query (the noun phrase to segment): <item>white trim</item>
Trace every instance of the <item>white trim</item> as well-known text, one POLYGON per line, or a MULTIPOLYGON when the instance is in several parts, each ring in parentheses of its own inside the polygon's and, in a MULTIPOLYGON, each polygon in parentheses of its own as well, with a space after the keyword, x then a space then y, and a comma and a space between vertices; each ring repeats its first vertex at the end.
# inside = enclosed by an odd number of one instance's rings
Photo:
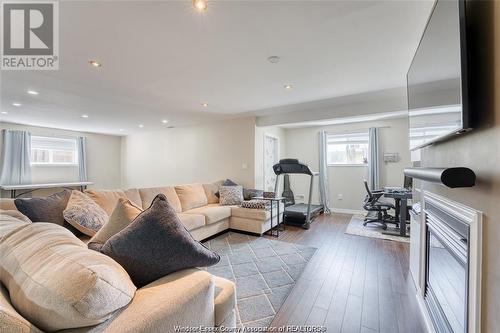
POLYGON ((342 164, 338 163, 338 164, 333 163, 326 165, 329 167, 367 167, 368 165, 364 163, 362 164, 342 164))
POLYGON ((263 162, 263 184, 263 188, 266 192, 265 184, 266 186, 266 170, 265 166, 266 150, 265 151, 266 145, 266 137, 273 138, 271 139, 276 139, 277 147, 277 152, 278 162, 280 158, 280 140, 279 136, 266 132, 264 132, 263 135, 263 162))
POLYGON ((429 315, 425 301, 421 293, 417 292, 416 296, 417 302, 418 307, 422 315, 422 316, 426 330, 427 333, 436 333, 436 332, 432 323, 432 321, 429 315))
POLYGON ((331 212, 334 213, 348 214, 359 215, 364 215, 367 213, 363 210, 349 209, 342 208, 338 208, 330 207, 331 212))
MULTIPOLYGON (((469 224, 469 264, 468 281, 469 285, 468 292, 468 323, 467 332, 472 333, 481 333, 481 291, 482 269, 482 212, 466 206, 442 196, 427 191, 423 191, 423 218, 425 222, 425 211, 426 202, 432 202, 433 205, 463 222, 469 224)), ((428 308, 424 307, 424 317, 428 308)))

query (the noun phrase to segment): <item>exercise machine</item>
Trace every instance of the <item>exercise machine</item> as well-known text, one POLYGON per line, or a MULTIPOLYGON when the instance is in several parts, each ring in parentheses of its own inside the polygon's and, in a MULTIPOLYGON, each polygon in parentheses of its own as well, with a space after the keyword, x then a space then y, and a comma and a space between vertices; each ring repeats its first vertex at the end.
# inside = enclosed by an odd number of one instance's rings
MULTIPOLYGON (((297 203, 293 200, 288 200, 288 206, 285 206, 283 215, 285 224, 298 225, 308 230, 311 222, 318 216, 324 212, 324 208, 323 205, 314 205, 311 203, 312 197, 314 177, 319 174, 316 172, 312 172, 306 164, 301 163, 296 159, 283 159, 273 166, 273 170, 276 175, 275 192, 278 193, 279 175, 302 174, 310 176, 310 180, 308 202, 307 204, 301 203, 297 203)), ((289 198, 291 191, 293 199, 293 193, 289 187, 289 180, 285 179, 285 187, 283 196, 289 198), (286 186, 288 181, 288 189, 286 186)))

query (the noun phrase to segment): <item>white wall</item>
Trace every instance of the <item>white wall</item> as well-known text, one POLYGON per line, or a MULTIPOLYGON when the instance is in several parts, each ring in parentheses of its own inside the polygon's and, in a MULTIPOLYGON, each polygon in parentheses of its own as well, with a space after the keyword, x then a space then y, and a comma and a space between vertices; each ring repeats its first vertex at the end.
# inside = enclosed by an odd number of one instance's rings
MULTIPOLYGON (((312 127, 286 130, 286 155, 291 158, 297 158, 310 166, 313 171, 318 171, 319 165, 318 132, 323 129, 330 133, 346 133, 366 130, 370 127, 379 127, 380 153, 399 153, 401 160, 396 163, 384 163, 381 155, 380 176, 380 186, 403 186, 403 169, 411 164, 408 146, 407 129, 407 118, 396 119, 371 122, 356 123, 323 127, 312 127)), ((352 210, 360 210, 366 193, 362 182, 367 176, 367 168, 363 166, 328 166, 330 189, 330 203, 333 208, 352 210), (339 194, 343 195, 343 200, 338 199, 339 194)), ((308 187, 308 177, 294 174, 291 178, 291 185, 295 195, 304 195, 307 201, 308 187)), ((318 180, 314 184, 313 202, 319 202, 319 195, 318 180)))
POLYGON ((200 182, 210 182, 228 178, 249 187, 254 186, 255 154, 254 148, 255 144, 255 118, 248 117, 195 126, 175 128, 127 136, 122 143, 122 157, 123 173, 122 186, 127 187, 138 187, 171 185, 200 182))
POLYGON ((286 133, 285 129, 276 126, 260 127, 256 126, 255 129, 255 182, 254 187, 257 189, 264 189, 264 136, 267 134, 277 137, 279 141, 279 158, 281 159, 286 157, 286 133))
MULTIPOLYGON (((89 181, 95 183, 90 187, 107 189, 120 188, 121 184, 121 137, 115 136, 77 132, 40 127, 27 126, 7 123, 0 123, 0 129, 27 130, 33 135, 61 137, 68 137, 85 136, 87 139, 87 169, 89 181)), ((61 182, 78 181, 78 168, 75 166, 34 166, 32 170, 32 183, 61 182)), ((2 147, 2 142, 0 142, 0 147, 2 147)))

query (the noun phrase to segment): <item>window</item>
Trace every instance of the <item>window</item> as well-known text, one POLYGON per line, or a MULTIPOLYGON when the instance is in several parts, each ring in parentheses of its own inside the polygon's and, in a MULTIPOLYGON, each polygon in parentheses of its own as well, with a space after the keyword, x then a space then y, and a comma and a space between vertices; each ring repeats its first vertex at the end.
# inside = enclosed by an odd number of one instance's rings
POLYGON ((367 165, 368 149, 368 133, 353 133, 349 134, 343 134, 337 135, 329 134, 327 138, 327 159, 328 165, 367 165))
POLYGON ((31 163, 34 165, 76 165, 78 162, 77 146, 76 139, 60 138, 50 137, 32 136, 31 143, 31 163))

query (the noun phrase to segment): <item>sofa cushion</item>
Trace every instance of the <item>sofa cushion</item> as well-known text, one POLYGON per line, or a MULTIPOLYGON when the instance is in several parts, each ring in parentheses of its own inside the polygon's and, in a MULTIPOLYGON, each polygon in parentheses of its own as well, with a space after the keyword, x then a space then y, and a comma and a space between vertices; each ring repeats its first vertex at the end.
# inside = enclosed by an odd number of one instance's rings
POLYGON ((108 220, 88 242, 88 247, 95 250, 99 250, 110 237, 122 230, 130 224, 142 211, 142 209, 133 204, 129 199, 120 198, 114 210, 108 220))
POLYGON ((99 190, 89 189, 84 192, 93 200, 109 215, 112 213, 117 203, 119 198, 123 198, 128 199, 136 205, 142 208, 142 203, 140 195, 139 190, 135 189, 121 190, 99 190))
POLYGON ((189 231, 205 226, 206 224, 205 216, 200 214, 193 214, 179 213, 178 216, 180 220, 185 227, 189 231))
POLYGON ((186 211, 195 208, 207 205, 208 200, 203 187, 201 184, 187 184, 183 185, 175 186, 175 189, 181 203, 182 211, 186 211))
POLYGON ((214 302, 215 318, 215 325, 220 326, 232 313, 236 306, 236 295, 235 284, 231 281, 220 277, 214 276, 215 288, 215 298, 214 302))
POLYGON ((8 211, 0 209, 0 243, 2 238, 7 235, 11 232, 28 224, 32 222, 28 218, 23 218, 21 213, 17 211, 8 211))
POLYGON ((72 226, 85 235, 92 236, 107 222, 109 218, 105 211, 84 193, 74 190, 72 193, 67 206, 63 213, 65 220, 72 226))
POLYGON ((243 190, 243 194, 244 200, 251 200, 255 197, 259 197, 263 196, 264 191, 263 190, 253 189, 248 189, 244 188, 243 190))
POLYGON ((27 320, 24 318, 15 310, 10 301, 10 297, 7 291, 4 286, 0 284, 0 332, 11 333, 43 333, 40 330, 27 320))
POLYGON ((148 208, 151 204, 154 198, 159 194, 164 194, 171 205, 174 209, 178 213, 182 211, 181 203, 177 194, 174 187, 156 187, 154 188, 143 188, 139 189, 139 193, 142 201, 142 208, 144 209, 148 208))
POLYGON ((205 216, 206 224, 210 224, 218 222, 231 216, 231 206, 221 206, 218 204, 209 204, 209 205, 189 210, 184 212, 185 215, 192 214, 197 214, 205 216))
POLYGON ((168 201, 165 195, 159 194, 153 201, 151 207, 144 211, 127 227, 110 238, 101 249, 102 253, 110 256, 125 268, 137 286, 143 286, 161 277, 179 270, 189 268, 210 266, 216 264, 220 259, 218 254, 210 250, 200 243, 195 241, 179 219, 176 213, 168 201))
MULTIPOLYGON (((231 210, 231 215, 237 217, 245 218, 250 219, 254 219, 264 221, 270 218, 271 217, 270 210, 255 209, 249 208, 236 207, 232 207, 231 210)), ((280 213, 283 213, 284 209, 284 205, 280 203, 280 213)), ((273 209, 273 216, 277 216, 277 209, 273 209)))
POLYGON ((243 200, 243 190, 242 186, 237 185, 239 186, 221 186, 219 191, 220 195, 220 205, 240 205, 243 200))
POLYGON ((22 316, 44 331, 50 331, 95 325, 106 320, 117 310, 128 304, 132 299, 136 289, 124 269, 110 258, 94 251, 90 250, 67 229, 50 223, 33 223, 17 229, 0 240, 0 280, 9 291, 12 304, 22 316))
POLYGON ((25 215, 33 222, 48 222, 57 224, 62 226, 64 222, 63 212, 67 205, 69 199, 71 195, 71 191, 65 190, 45 197, 35 198, 19 198, 14 201, 17 208, 21 213, 25 215))
POLYGON ((5 210, 17 210, 17 208, 15 205, 14 199, 6 198, 0 198, 0 209, 5 210))
POLYGON ((205 193, 207 197, 207 203, 210 204, 214 204, 219 202, 219 197, 215 194, 219 192, 219 188, 223 183, 225 181, 221 180, 216 182, 208 184, 203 184, 203 187, 205 191, 205 193))

